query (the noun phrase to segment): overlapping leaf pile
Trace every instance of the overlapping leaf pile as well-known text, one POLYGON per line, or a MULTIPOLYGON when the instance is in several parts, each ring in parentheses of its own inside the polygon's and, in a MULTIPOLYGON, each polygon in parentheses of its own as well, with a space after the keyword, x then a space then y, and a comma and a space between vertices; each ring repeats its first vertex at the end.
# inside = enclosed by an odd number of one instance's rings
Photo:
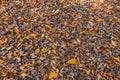
POLYGON ((6 79, 11 80, 45 80, 49 79, 58 80, 120 80, 120 4, 119 0, 10 0, 6 1, 3 0, 0 4, 0 80, 6 79))

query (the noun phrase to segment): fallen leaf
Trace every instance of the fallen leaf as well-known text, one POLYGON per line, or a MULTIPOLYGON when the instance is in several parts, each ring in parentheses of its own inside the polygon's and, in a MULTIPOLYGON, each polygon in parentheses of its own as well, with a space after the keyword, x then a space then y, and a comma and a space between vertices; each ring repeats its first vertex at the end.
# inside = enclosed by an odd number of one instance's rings
POLYGON ((32 5, 35 5, 37 3, 34 1, 33 0, 32 5))
POLYGON ((38 47, 35 51, 35 54, 37 54, 41 51, 40 50, 38 47))
POLYGON ((0 60, 0 66, 3 66, 5 62, 6 61, 0 60))
POLYGON ((29 64, 24 64, 21 66, 25 67, 29 66, 29 64))
POLYGON ((51 29, 53 28, 49 25, 47 25, 45 26, 49 29, 51 29))
POLYGON ((111 42, 113 46, 117 46, 117 42, 113 40, 111 40, 111 42))
POLYGON ((57 54, 57 51, 53 49, 52 52, 55 54, 57 54))
POLYGON ((67 64, 73 64, 73 65, 77 64, 77 63, 76 59, 71 59, 67 61, 67 64))
POLYGON ((36 37, 38 35, 33 33, 29 35, 31 36, 29 37, 36 37))
POLYGON ((54 49, 58 48, 54 45, 50 46, 54 49))
POLYGON ((118 62, 120 62, 120 58, 116 57, 114 57, 112 58, 118 62))
POLYGON ((88 74, 90 74, 91 70, 89 69, 85 72, 88 74))
POLYGON ((50 71, 48 78, 49 79, 51 79, 57 77, 57 73, 54 71, 50 71))
POLYGON ((99 22, 102 22, 102 20, 103 19, 99 18, 98 17, 97 22, 101 23, 99 22))
POLYGON ((21 75, 24 79, 27 75, 26 73, 22 73, 21 75))
POLYGON ((0 45, 4 44, 4 43, 1 39, 0 41, 0 45))
POLYGON ((47 53, 49 50, 45 48, 44 47, 41 51, 43 52, 41 53, 47 53))
POLYGON ((17 26, 16 28, 15 26, 14 31, 16 34, 19 34, 19 30, 17 26))

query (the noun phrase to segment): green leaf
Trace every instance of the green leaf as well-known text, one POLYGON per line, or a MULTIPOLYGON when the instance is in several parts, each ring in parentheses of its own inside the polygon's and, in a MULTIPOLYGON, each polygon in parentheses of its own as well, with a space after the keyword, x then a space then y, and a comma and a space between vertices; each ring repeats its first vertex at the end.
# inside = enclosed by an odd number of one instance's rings
POLYGON ((41 51, 43 52, 41 53, 47 53, 49 50, 45 48, 44 47, 41 51))
POLYGON ((87 48, 91 48, 90 47, 94 46, 94 43, 90 43, 84 46, 87 48))
POLYGON ((96 42, 98 39, 98 37, 93 37, 93 38, 96 42))

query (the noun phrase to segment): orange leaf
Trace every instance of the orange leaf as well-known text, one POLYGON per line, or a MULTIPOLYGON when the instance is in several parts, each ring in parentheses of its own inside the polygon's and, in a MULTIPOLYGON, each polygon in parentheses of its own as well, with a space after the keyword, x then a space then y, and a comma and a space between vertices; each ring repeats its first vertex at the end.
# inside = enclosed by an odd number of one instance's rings
POLYGON ((21 66, 25 67, 29 66, 29 64, 24 64, 21 66))
POLYGON ((103 19, 99 18, 98 17, 97 22, 101 23, 99 22, 102 22, 102 20, 103 19))
POLYGON ((36 34, 30 34, 30 37, 36 37, 38 35, 36 34))
POLYGON ((33 0, 32 5, 35 5, 37 3, 34 1, 33 0))
POLYGON ((48 78, 49 79, 51 79, 57 77, 57 73, 54 71, 50 71, 48 78))
POLYGON ((0 60, 0 66, 3 66, 5 62, 6 61, 0 60))
POLYGON ((77 64, 77 63, 76 59, 71 59, 67 61, 67 64, 73 64, 73 65, 77 64))
POLYGON ((15 26, 14 31, 16 34, 19 34, 19 30, 17 26, 16 28, 15 26))
POLYGON ((4 43, 1 39, 0 41, 0 45, 2 45, 4 43))

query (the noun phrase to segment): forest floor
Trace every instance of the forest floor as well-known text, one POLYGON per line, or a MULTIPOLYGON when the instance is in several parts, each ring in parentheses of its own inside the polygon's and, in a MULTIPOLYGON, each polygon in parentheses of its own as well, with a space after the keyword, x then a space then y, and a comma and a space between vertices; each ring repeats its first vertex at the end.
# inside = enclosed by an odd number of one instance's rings
POLYGON ((0 80, 58 80, 120 80, 120 4, 119 0, 61 0, 3 0, 0 4, 0 80))

